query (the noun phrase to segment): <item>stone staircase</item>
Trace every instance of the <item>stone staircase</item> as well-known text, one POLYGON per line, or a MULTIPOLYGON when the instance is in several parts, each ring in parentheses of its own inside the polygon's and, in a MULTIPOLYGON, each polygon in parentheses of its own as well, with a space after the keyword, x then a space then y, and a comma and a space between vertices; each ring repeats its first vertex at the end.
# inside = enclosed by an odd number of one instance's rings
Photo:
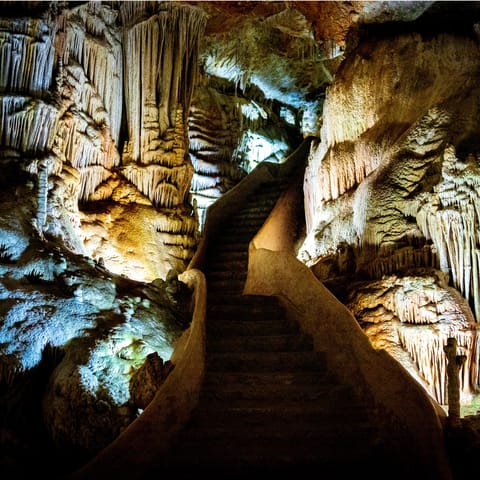
POLYGON ((377 412, 367 400, 355 398, 352 390, 329 373, 326 356, 314 351, 311 337, 301 332, 296 324, 290 323, 277 298, 241 294, 246 277, 248 244, 265 220, 285 185, 281 181, 267 183, 229 220, 207 252, 206 271, 208 293, 206 328, 207 334, 206 373, 198 405, 185 429, 176 437, 162 471, 178 478, 196 478, 203 474, 216 478, 262 477, 267 474, 279 475, 289 473, 297 476, 311 471, 324 473, 317 478, 337 479, 366 474, 371 478, 396 478, 396 473, 408 474, 389 452, 388 446, 383 440, 384 434, 374 421, 377 412), (390 475, 385 477, 385 471, 374 467, 379 461, 392 467, 390 475))

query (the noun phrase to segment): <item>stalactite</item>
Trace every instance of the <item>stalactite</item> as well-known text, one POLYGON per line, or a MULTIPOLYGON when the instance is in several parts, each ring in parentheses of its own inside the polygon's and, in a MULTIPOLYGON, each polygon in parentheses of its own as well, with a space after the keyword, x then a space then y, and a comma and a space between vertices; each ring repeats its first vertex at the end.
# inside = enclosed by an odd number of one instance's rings
POLYGON ((38 170, 37 203, 37 223, 40 228, 44 227, 46 225, 47 215, 47 208, 48 186, 48 165, 44 162, 40 162, 38 170))
POLYGON ((0 99, 1 106, 0 115, 0 138, 4 146, 16 149, 22 152, 45 152, 50 149, 53 143, 55 129, 57 120, 58 112, 53 106, 47 104, 40 100, 32 100, 27 97, 7 96, 2 96, 0 99))
POLYGON ((123 175, 151 200, 155 206, 167 208, 172 208, 183 203, 185 199, 184 197, 185 185, 189 185, 192 173, 190 165, 184 165, 177 167, 171 168, 158 165, 150 165, 143 167, 133 164, 129 164, 121 169, 123 175))
POLYGON ((111 170, 120 163, 120 157, 113 137, 109 113, 105 110, 105 105, 96 88, 88 78, 84 69, 70 56, 70 64, 63 68, 64 77, 63 88, 59 93, 71 107, 62 115, 56 134, 57 149, 60 155, 64 156, 66 162, 80 171, 79 201, 89 201, 96 187, 106 178, 106 173, 99 174, 100 169, 96 168, 96 173, 88 171, 92 166, 100 166, 107 170, 111 170), (96 178, 97 185, 91 184, 96 178))
POLYGON ((176 213, 170 214, 159 214, 155 217, 153 226, 158 232, 165 233, 174 233, 180 235, 185 235, 192 236, 195 234, 197 226, 194 217, 182 215, 182 217, 176 213))
POLYGON ((417 329, 399 328, 398 333, 401 345, 408 351, 434 397, 440 404, 446 405, 446 363, 444 354, 439 356, 448 337, 449 336, 445 334, 440 337, 434 334, 428 329, 417 329))
MULTIPOLYGON (((446 404, 446 360, 443 348, 449 337, 455 337, 466 359, 461 371, 461 392, 463 400, 467 403, 479 386, 478 354, 480 338, 476 324, 471 311, 459 292, 447 285, 448 278, 435 270, 419 269, 420 276, 384 276, 381 280, 366 283, 364 288, 357 288, 352 292, 347 305, 368 331, 367 325, 378 323, 380 317, 386 322, 392 317, 394 337, 389 341, 396 341, 407 353, 431 395, 442 404, 446 404), (380 316, 375 315, 378 310, 382 312, 380 316)), ((382 343, 380 338, 374 336, 371 341, 382 343)), ((379 330, 387 332, 387 328, 379 330)))
POLYGON ((199 36, 205 27, 206 17, 204 12, 193 7, 173 4, 169 2, 126 2, 120 7, 121 19, 125 26, 124 41, 125 52, 124 60, 130 67, 125 73, 125 96, 127 107, 127 120, 131 145, 130 152, 134 161, 143 161, 143 152, 149 149, 148 145, 154 138, 144 139, 143 134, 145 127, 155 128, 157 138, 162 138, 169 128, 174 128, 178 118, 176 113, 180 108, 185 115, 188 113, 196 75, 199 36), (132 18, 146 18, 137 24, 132 24, 132 18))
POLYGON ((406 268, 428 267, 439 268, 437 257, 433 248, 430 244, 419 248, 411 246, 397 249, 392 252, 384 253, 377 253, 373 260, 362 266, 362 270, 372 279, 380 279, 382 276, 391 274, 406 268))
POLYGON ((81 179, 79 191, 79 199, 89 199, 90 195, 92 195, 95 190, 97 186, 107 179, 111 175, 110 171, 106 169, 103 166, 95 165, 85 169, 81 173, 81 179))
MULTIPOLYGON (((192 181, 191 186, 192 191, 197 192, 214 188, 218 186, 220 187, 222 183, 222 177, 218 176, 201 176, 194 174, 192 181)), ((219 196, 222 193, 220 188, 218 188, 219 192, 219 196)))
POLYGON ((441 331, 434 333, 427 328, 413 329, 403 326, 397 329, 401 344, 409 353, 416 364, 422 376, 430 387, 434 397, 440 404, 447 405, 447 391, 446 358, 443 349, 450 337, 456 338, 460 352, 466 355, 466 360, 460 371, 460 391, 463 398, 468 400, 479 383, 477 354, 479 346, 479 340, 476 330, 461 331, 446 328, 441 331))
POLYGON ((63 62, 65 66, 76 62, 81 65, 95 92, 101 98, 104 109, 108 114, 112 137, 117 147, 120 130, 122 110, 123 74, 122 47, 115 25, 116 14, 108 5, 97 2, 87 2, 87 3, 71 10, 66 21, 67 23, 65 45, 63 55, 63 62))
POLYGON ((477 247, 474 252, 472 274, 472 279, 473 289, 472 287, 473 294, 472 299, 473 297, 473 309, 477 323, 480 318, 480 285, 479 281, 480 273, 480 251, 477 247))
POLYGON ((188 251, 188 255, 191 257, 193 254, 197 245, 197 240, 194 236, 168 233, 161 233, 159 232, 157 236, 158 240, 164 245, 171 247, 179 247, 188 251))
POLYGON ((480 269, 477 247, 480 243, 480 218, 478 210, 480 201, 478 190, 480 179, 480 168, 474 155, 468 155, 464 161, 457 159, 454 147, 448 146, 443 155, 442 179, 437 187, 436 192, 429 200, 423 199, 422 204, 417 213, 417 221, 424 235, 431 238, 437 253, 440 268, 444 271, 449 273, 453 285, 471 302, 475 317, 479 322, 480 306, 478 273, 480 269))
POLYGON ((51 86, 54 55, 53 40, 55 36, 55 30, 47 21, 40 19, 19 18, 14 21, 6 19, 0 20, 0 92, 16 92, 37 97, 47 94, 51 86))
POLYGON ((240 181, 244 177, 245 173, 239 166, 235 153, 241 138, 242 131, 241 120, 243 116, 239 103, 233 97, 222 94, 207 84, 198 86, 193 101, 188 123, 188 132, 190 152, 194 173, 190 190, 196 205, 196 212, 200 222, 199 226, 202 230, 206 210, 214 201, 240 181))

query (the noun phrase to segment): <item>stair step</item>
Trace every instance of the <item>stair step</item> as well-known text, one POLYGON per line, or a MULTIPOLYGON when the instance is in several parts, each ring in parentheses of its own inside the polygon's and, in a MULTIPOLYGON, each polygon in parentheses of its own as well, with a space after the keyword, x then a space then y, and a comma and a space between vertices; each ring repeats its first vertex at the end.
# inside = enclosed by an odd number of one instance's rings
POLYGON ((312 463, 332 461, 339 462, 360 459, 365 456, 373 459, 380 457, 383 452, 383 444, 373 428, 365 425, 361 429, 359 425, 346 431, 326 430, 313 425, 308 428, 300 428, 296 430, 284 431, 279 424, 278 431, 271 431, 264 428, 230 431, 224 428, 216 429, 200 429, 184 430, 185 435, 177 439, 181 441, 180 458, 194 460, 215 465, 256 465, 269 466, 307 462, 312 463))
POLYGON ((247 322, 243 320, 231 320, 220 322, 209 322, 207 319, 207 335, 231 336, 248 335, 252 335, 256 336, 261 335, 265 335, 295 333, 298 333, 298 326, 292 322, 285 322, 285 320, 273 318, 269 320, 257 320, 253 322, 247 322))
POLYGON ((222 231, 221 235, 218 236, 215 241, 215 244, 220 245, 236 244, 244 244, 248 245, 259 229, 263 223, 252 229, 251 230, 242 232, 233 230, 228 231, 222 231))
MULTIPOLYGON (((372 465, 379 464, 383 466, 395 465, 388 470, 394 469, 398 472, 397 466, 398 462, 384 458, 376 453, 376 458, 372 455, 367 455, 355 457, 351 460, 347 458, 340 461, 326 459, 315 454, 311 457, 297 458, 285 457, 268 462, 250 462, 240 459, 231 460, 227 457, 223 460, 203 458, 193 452, 186 452, 185 456, 175 457, 158 469, 151 470, 149 478, 172 475, 177 480, 191 480, 196 478, 205 477, 214 480, 224 479, 233 480, 261 480, 273 478, 312 478, 312 471, 322 472, 322 477, 334 480, 357 478, 364 476, 372 480, 381 480, 385 478, 383 471, 381 477, 378 473, 372 473, 372 465)), ((409 477, 408 473, 403 473, 402 476, 391 476, 390 480, 402 480, 409 477)))
POLYGON ((257 233, 258 228, 262 226, 266 218, 262 218, 257 221, 240 221, 236 223, 227 226, 223 228, 219 236, 223 238, 224 236, 243 235, 249 235, 251 236, 257 233))
MULTIPOLYGON (((261 385, 246 385, 242 383, 234 383, 228 380, 226 384, 219 386, 208 381, 204 385, 200 401, 210 403, 218 408, 227 406, 231 408, 235 406, 240 408, 268 406, 275 405, 280 409, 280 405, 286 409, 294 404, 298 405, 300 401, 305 408, 323 408, 331 410, 336 410, 342 406, 348 410, 350 404, 344 400, 344 395, 348 393, 348 389, 341 395, 342 389, 334 390, 321 379, 318 384, 297 383, 277 385, 273 383, 265 383, 261 385)), ((344 414, 345 418, 349 418, 349 414, 344 414)))
POLYGON ((230 425, 197 427, 185 430, 189 434, 185 443, 197 443, 197 448, 203 444, 207 444, 204 448, 208 450, 215 444, 220 451, 228 452, 233 443, 238 449, 251 450, 256 450, 262 445, 264 452, 270 451, 273 455, 282 444, 288 445, 291 451, 295 449, 295 443, 299 443, 297 451, 305 451, 305 443, 314 442, 326 448, 329 443, 337 443, 337 447, 349 441, 352 447, 358 442, 361 449, 361 442, 367 441, 370 435, 373 444, 378 442, 375 436, 375 428, 366 422, 346 425, 345 423, 334 425, 325 421, 316 423, 286 423, 262 424, 256 425, 248 423, 231 430, 230 425), (269 444, 273 441, 275 445, 269 444))
POLYGON ((249 240, 248 242, 238 243, 240 242, 227 243, 223 242, 223 243, 209 246, 209 251, 208 256, 211 256, 211 249, 215 249, 218 252, 225 254, 231 253, 236 254, 243 252, 248 253, 249 240))
POLYGON ((245 281, 247 275, 247 271, 229 270, 216 270, 214 271, 209 269, 206 273, 206 277, 207 281, 224 280, 241 280, 245 281))
POLYGON ((287 424, 288 423, 321 422, 326 425, 330 425, 337 430, 341 425, 347 422, 351 425, 359 422, 359 418, 365 418, 365 407, 341 408, 333 410, 320 401, 304 402, 281 402, 281 406, 272 404, 271 400, 265 402, 265 406, 261 406, 261 402, 256 401, 254 405, 250 399, 250 405, 243 405, 238 401, 226 404, 209 401, 208 407, 199 408, 192 416, 188 429, 200 424, 212 426, 224 425, 250 424, 255 425, 269 423, 287 424))
POLYGON ((209 257, 206 263, 207 268, 212 262, 235 261, 243 261, 248 262, 248 251, 226 252, 217 251, 212 254, 211 258, 209 257))
POLYGON ((255 306, 259 305, 269 307, 275 305, 282 309, 279 299, 275 296, 271 296, 247 294, 230 294, 221 292, 209 291, 208 294, 208 302, 211 304, 222 304, 247 306, 250 305, 255 306))
POLYGON ((226 236, 221 238, 221 243, 216 243, 213 247, 217 250, 225 252, 230 251, 248 251, 249 244, 253 236, 249 236, 243 238, 235 236, 231 236, 227 237, 226 236))
POLYGON ((254 320, 283 319, 285 318, 285 312, 278 307, 272 306, 262 309, 259 305, 251 306, 247 305, 243 306, 239 305, 222 305, 218 304, 210 305, 207 304, 208 319, 211 321, 219 319, 226 320, 239 320, 250 321, 254 320))
POLYGON ((217 236, 216 242, 218 238, 218 243, 223 242, 226 238, 230 238, 249 239, 253 238, 264 223, 265 219, 262 219, 257 222, 250 225, 245 225, 244 223, 240 223, 223 228, 221 233, 217 236))
POLYGON ((262 193, 256 193, 245 199, 242 203, 236 215, 240 215, 246 212, 250 212, 268 208, 271 208, 273 204, 277 201, 280 195, 278 194, 268 194, 264 196, 262 193))
POLYGON ((224 225, 222 229, 217 238, 222 238, 225 233, 229 234, 233 234, 242 232, 246 233, 248 232, 255 234, 259 229, 263 225, 270 214, 272 208, 268 207, 264 212, 251 212, 240 214, 235 217, 234 222, 224 225))
POLYGON ((219 233, 219 236, 223 236, 225 232, 234 233, 247 232, 249 231, 255 233, 258 228, 263 224, 270 214, 271 210, 271 207, 267 207, 261 211, 245 211, 235 216, 227 223, 223 227, 219 233))
POLYGON ((243 290, 245 282, 244 280, 234 279, 227 280, 221 279, 214 279, 209 282, 207 278, 207 288, 208 290, 224 292, 224 293, 237 294, 241 293, 243 290))
POLYGON ((292 352, 289 351, 285 352, 266 352, 224 353, 212 352, 208 354, 207 360, 208 370, 213 371, 293 371, 300 369, 315 371, 321 370, 325 368, 325 358, 322 354, 312 351, 304 351, 292 352))
POLYGON ((260 194, 254 195, 247 199, 246 200, 242 207, 242 211, 250 209, 259 209, 264 207, 268 207, 272 208, 277 201, 280 196, 280 192, 276 191, 272 192, 261 192, 260 194))
POLYGON ((328 382, 332 396, 338 392, 344 393, 350 388, 341 384, 325 370, 321 371, 316 371, 300 372, 296 371, 292 372, 281 372, 273 370, 272 371, 256 372, 207 372, 205 379, 205 385, 212 387, 215 385, 221 387, 229 383, 247 386, 253 385, 260 387, 271 384, 300 386, 305 385, 319 385, 328 382))
POLYGON ((201 395, 202 400, 219 406, 232 406, 239 402, 252 402, 251 406, 258 405, 259 402, 269 401, 271 404, 272 400, 281 404, 286 404, 294 402, 301 402, 310 404, 317 403, 332 408, 330 397, 330 390, 326 384, 313 387, 308 385, 285 385, 279 386, 274 384, 262 385, 262 390, 257 386, 246 387, 238 384, 228 384, 214 389, 210 389, 210 385, 206 384, 201 395))
MULTIPOLYGON (((218 395, 205 391, 200 400, 197 409, 192 415, 192 421, 199 421, 212 415, 208 422, 225 421, 225 425, 237 416, 244 415, 254 417, 263 417, 263 422, 278 417, 312 417, 322 418, 324 422, 356 423, 365 418, 370 410, 362 403, 347 401, 341 389, 332 391, 324 386, 325 392, 324 396, 296 399, 290 391, 290 399, 285 395, 272 401, 272 398, 262 397, 258 394, 243 394, 243 397, 231 395, 228 390, 224 392, 218 392, 218 395), (214 412, 218 412, 218 421, 216 416, 214 412)), ((367 418, 373 418, 373 412, 367 418)))
POLYGON ((248 267, 248 258, 246 254, 244 258, 239 260, 237 259, 229 259, 227 255, 224 260, 213 260, 209 261, 205 270, 207 277, 210 272, 225 271, 238 271, 243 273, 247 271, 248 267))
POLYGON ((289 351, 312 350, 313 346, 313 341, 311 336, 303 334, 291 335, 291 334, 285 335, 264 335, 256 337, 254 336, 240 336, 231 338, 215 339, 209 342, 207 336, 207 352, 262 352, 289 351))

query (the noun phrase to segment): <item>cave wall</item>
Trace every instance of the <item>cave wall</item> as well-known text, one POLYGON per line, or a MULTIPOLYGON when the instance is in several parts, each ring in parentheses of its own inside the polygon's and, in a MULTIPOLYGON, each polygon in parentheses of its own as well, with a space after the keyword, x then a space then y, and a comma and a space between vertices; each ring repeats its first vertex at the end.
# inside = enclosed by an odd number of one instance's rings
MULTIPOLYGON (((87 2, 73 5, 40 3, 40 13, 31 6, 36 18, 15 14, 15 20, 4 19, 2 107, 3 156, 7 156, 7 147, 22 154, 42 153, 42 157, 20 167, 31 175, 38 198, 37 226, 41 234, 59 238, 75 252, 89 255, 113 271, 140 280, 165 279, 169 271, 182 272, 194 254, 207 207, 237 183, 262 160, 281 162, 300 140, 300 134, 280 116, 280 107, 250 81, 238 89, 236 76, 216 77, 216 65, 224 62, 242 30, 236 26, 227 38, 220 38, 228 51, 216 54, 218 34, 204 35, 209 11, 181 2, 122 2, 118 4, 87 2), (244 93, 247 85, 256 95, 244 93), (199 77, 199 64, 205 65, 199 77)), ((264 34, 265 39, 287 18, 273 21, 264 34)), ((290 69, 289 61, 285 58, 277 69, 279 76, 290 69)), ((278 51, 265 55, 270 63, 278 59, 278 51)), ((254 30, 249 27, 249 43, 255 45, 254 30)), ((296 95, 292 115, 296 116, 300 96, 296 95)), ((296 69, 302 68, 298 51, 294 59, 296 69)), ((250 61, 255 62, 261 53, 261 45, 250 61)))
MULTIPOLYGON (((412 368, 440 403, 446 403, 444 344, 448 336, 457 336, 461 351, 468 357, 461 374, 465 401, 479 384, 477 326, 479 319, 478 209, 477 186, 479 180, 478 139, 479 90, 476 80, 480 65, 478 41, 472 25, 470 31, 452 33, 411 31, 388 34, 384 32, 363 40, 342 64, 326 94, 320 142, 311 152, 304 181, 307 236, 297 255, 324 280, 350 275, 359 281, 353 285, 345 282, 337 289, 378 348, 391 344, 393 354, 398 345, 409 354, 412 368)), ((397 359, 404 354, 396 351, 397 359)))

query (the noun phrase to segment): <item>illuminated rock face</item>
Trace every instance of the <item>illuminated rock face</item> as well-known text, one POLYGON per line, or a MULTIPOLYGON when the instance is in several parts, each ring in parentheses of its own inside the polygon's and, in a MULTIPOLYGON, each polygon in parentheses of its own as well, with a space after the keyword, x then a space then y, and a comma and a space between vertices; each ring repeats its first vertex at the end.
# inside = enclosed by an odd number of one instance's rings
POLYGON ((195 2, 105 2, 45 4, 34 2, 29 19, 19 7, 16 17, 0 19, 0 187, 0 404, 10 416, 1 437, 20 445, 19 463, 43 441, 90 453, 106 445, 146 407, 167 372, 160 369, 189 320, 189 294, 175 282, 175 274, 186 268, 198 245, 206 208, 243 178, 261 160, 280 162, 303 135, 320 136, 311 152, 305 176, 306 237, 297 255, 336 292, 354 313, 375 347, 388 349, 441 404, 446 402, 444 343, 454 336, 466 360, 461 371, 462 398, 466 401, 479 384, 477 323, 480 316, 478 195, 479 171, 478 127, 479 89, 475 82, 480 64, 479 48, 472 36, 403 34, 359 43, 336 70, 346 51, 348 29, 357 21, 415 20, 432 2, 415 2, 415 8, 402 11, 405 2, 195 2), (318 131, 325 86, 331 83, 324 104, 322 130, 318 131))
POLYGON ((242 131, 242 114, 239 103, 230 96, 222 94, 217 90, 209 87, 208 83, 198 85, 195 91, 195 97, 190 112, 188 129, 190 152, 194 170, 191 187, 192 197, 198 213, 200 228, 204 223, 206 209, 217 199, 241 180, 247 173, 240 168, 239 162, 235 157, 235 151, 239 143, 242 131))
POLYGON ((390 327, 436 398, 445 404, 445 357, 443 350, 447 334, 458 338, 458 343, 469 359, 462 371, 462 390, 466 398, 478 386, 477 323, 480 319, 478 239, 479 226, 477 185, 480 180, 478 144, 479 87, 473 79, 480 68, 480 58, 477 42, 468 36, 441 34, 423 37, 415 32, 362 42, 339 70, 326 96, 321 142, 311 153, 305 177, 305 202, 308 233, 298 257, 315 268, 318 275, 326 279, 335 275, 354 274, 364 279, 364 290, 374 290, 377 300, 369 306, 369 298, 344 285, 351 296, 349 306, 359 313, 366 331, 377 345, 381 343, 381 320, 394 322, 390 327), (412 289, 410 276, 422 276, 425 269, 437 269, 447 275, 447 281, 439 281, 440 275, 435 275, 428 288, 420 283, 412 289), (448 293, 451 286, 461 294, 456 300, 448 293), (450 298, 446 303, 438 299, 446 296, 450 298))
POLYGON ((125 2, 119 11, 98 1, 63 10, 50 9, 43 20, 27 19, 15 20, 2 34, 2 50, 5 60, 2 65, 0 130, 3 148, 44 156, 22 167, 38 179, 37 189, 39 198, 38 227, 43 234, 59 238, 77 253, 85 253, 104 262, 112 271, 140 280, 165 278, 170 270, 182 272, 193 254, 197 243, 195 219, 189 197, 193 168, 188 152, 186 124, 196 77, 198 40, 205 23, 205 14, 198 9, 165 3, 125 2), (90 211, 114 210, 102 235, 94 239, 97 230, 91 226, 99 217, 91 217, 90 211), (122 131, 122 112, 125 103, 125 131, 122 131), (146 211, 148 222, 139 214, 146 211), (106 246, 106 238, 116 239, 106 246), (121 36, 118 23, 124 26, 121 36), (133 259, 131 268, 126 260, 133 259), (144 255, 146 243, 149 254, 144 255))
MULTIPOLYGON (((112 441, 141 412, 165 377, 142 376, 144 385, 131 380, 154 353, 160 362, 169 360, 175 342, 188 325, 190 294, 176 279, 176 272, 183 271, 195 249, 197 224, 187 199, 193 170, 187 152, 184 111, 188 106, 186 86, 195 84, 192 71, 173 69, 171 55, 159 60, 170 73, 171 81, 184 77, 186 82, 178 86, 179 98, 166 107, 170 115, 168 128, 140 144, 145 155, 134 159, 123 151, 124 84, 130 73, 125 70, 118 15, 109 5, 93 2, 66 9, 44 3, 40 19, 18 18, 3 19, 0 35, 0 162, 7 173, 1 177, 0 260, 1 279, 0 284, 1 315, 0 328, 0 403, 9 420, 2 417, 2 450, 16 450, 10 459, 1 457, 0 462, 17 462, 19 469, 36 450, 40 469, 52 465, 55 446, 68 455, 91 455, 112 441), (148 153, 155 150, 159 164, 149 164, 148 153)), ((188 68, 195 67, 195 29, 190 27, 187 13, 184 28, 164 32, 174 38, 192 37, 185 46, 188 68)), ((129 92, 129 108, 147 112, 145 98, 129 92)), ((129 125, 135 144, 137 131, 144 130, 142 125, 129 125)), ((163 13, 175 19, 176 9, 169 8, 163 13)), ((149 57, 149 47, 140 52, 149 57)))
MULTIPOLYGON (((88 187, 81 189, 79 200, 88 203, 82 215, 82 228, 88 254, 100 259, 113 271, 136 279, 150 281, 156 278, 165 278, 170 270, 183 272, 194 252, 197 242, 196 232, 197 226, 189 200, 189 190, 194 169, 188 154, 188 141, 186 129, 187 115, 196 78, 198 39, 205 25, 205 16, 201 10, 161 3, 125 2, 117 13, 123 28, 122 36, 116 28, 111 35, 117 40, 106 56, 113 59, 111 65, 93 64, 93 70, 114 77, 121 90, 108 93, 116 100, 117 109, 121 112, 123 97, 125 101, 127 140, 122 146, 115 142, 122 160, 110 165, 99 162, 90 173, 88 187), (116 173, 111 168, 117 166, 116 173)), ((93 57, 103 59, 100 49, 107 43, 103 38, 93 57)), ((104 31, 89 15, 90 22, 100 31, 104 31)), ((111 162, 115 155, 107 155, 111 162)))
POLYGON ((295 130, 287 120, 274 111, 270 102, 258 93, 254 101, 245 95, 230 91, 229 83, 225 80, 204 78, 195 90, 195 94, 190 111, 188 126, 189 145, 194 171, 190 190, 199 221, 199 230, 203 229, 206 210, 212 203, 237 184, 261 162, 282 163, 300 140, 301 136, 290 133, 295 130))

